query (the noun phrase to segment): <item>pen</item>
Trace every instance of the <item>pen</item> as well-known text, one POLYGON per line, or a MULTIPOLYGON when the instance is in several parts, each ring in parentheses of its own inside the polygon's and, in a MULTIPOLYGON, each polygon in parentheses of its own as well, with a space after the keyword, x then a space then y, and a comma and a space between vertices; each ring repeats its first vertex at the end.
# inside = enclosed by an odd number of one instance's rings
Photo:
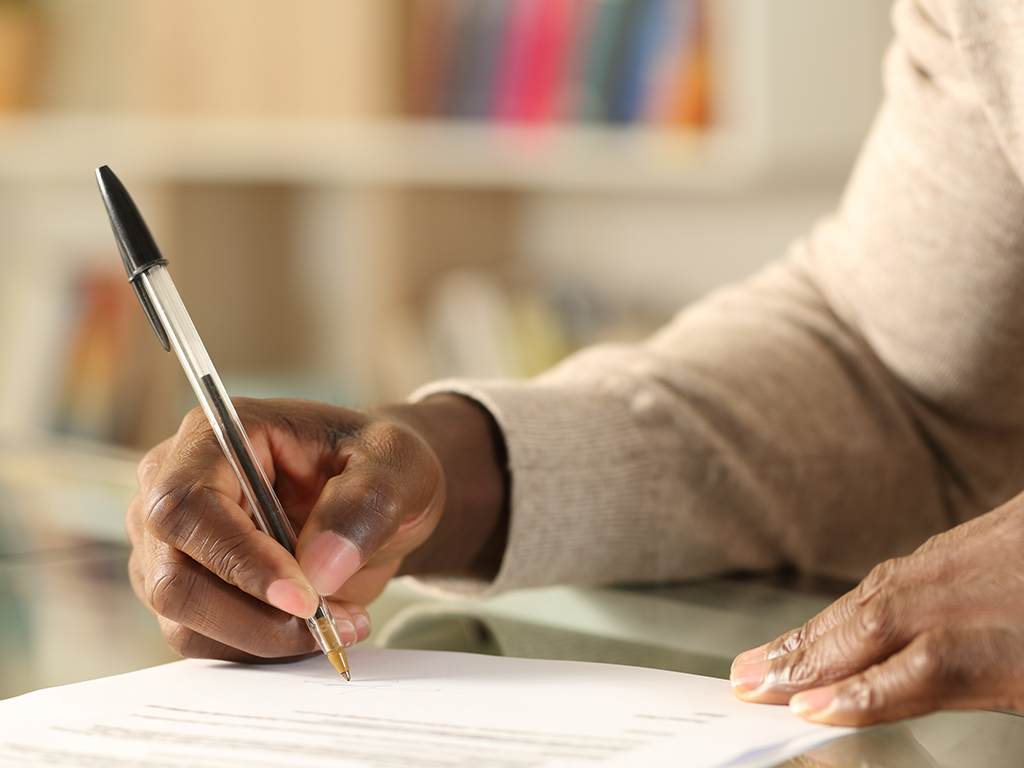
MULTIPOLYGON (((219 377, 169 275, 167 265, 142 217, 123 184, 106 165, 95 170, 99 187, 130 282, 156 334, 165 350, 173 348, 195 392, 221 447, 237 476, 247 502, 263 532, 271 536, 294 556, 296 535, 262 467, 254 457, 253 449, 219 377)), ((320 647, 340 674, 349 680, 350 676, 347 659, 332 612, 325 598, 321 596, 317 611, 306 623, 320 647)))

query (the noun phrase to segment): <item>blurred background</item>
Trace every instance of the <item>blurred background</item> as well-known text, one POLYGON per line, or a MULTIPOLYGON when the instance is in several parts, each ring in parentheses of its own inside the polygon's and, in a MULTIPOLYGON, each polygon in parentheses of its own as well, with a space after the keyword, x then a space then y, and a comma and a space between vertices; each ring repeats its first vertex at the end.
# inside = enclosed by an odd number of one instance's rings
MULTIPOLYGON (((133 192, 229 391, 237 395, 310 397, 352 406, 405 397, 417 385, 441 376, 529 376, 586 343, 641 338, 706 291, 755 271, 834 206, 881 97, 880 62, 891 35, 887 0, 219 0, 0 0, 0 644, 12 692, 84 672, 17 678, 61 661, 60 648, 40 649, 35 628, 67 612, 109 646, 111 615, 153 626, 124 584, 122 519, 139 450, 168 437, 195 401, 175 359, 159 347, 125 278, 94 179, 94 168, 108 163, 133 192), (31 607, 54 563, 71 562, 47 614, 31 607), (30 578, 13 567, 20 562, 40 569, 30 578)), ((115 644, 105 654, 131 666, 147 660, 115 644)))
POLYGON ((309 396, 352 405, 404 397, 418 384, 445 375, 514 376, 535 374, 583 343, 643 336, 692 299, 781 255, 788 242, 833 207, 880 97, 880 59, 890 34, 885 0, 340 0, 0 0, 0 434, 55 432, 139 449, 170 435, 193 397, 174 360, 155 343, 123 275, 93 177, 94 167, 109 163, 138 200, 227 386, 237 394, 309 396))

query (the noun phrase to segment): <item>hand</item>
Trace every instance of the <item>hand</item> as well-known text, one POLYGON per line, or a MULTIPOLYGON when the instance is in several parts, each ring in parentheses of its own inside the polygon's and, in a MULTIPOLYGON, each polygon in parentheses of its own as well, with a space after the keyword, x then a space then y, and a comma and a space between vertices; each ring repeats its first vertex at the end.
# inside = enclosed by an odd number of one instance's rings
POLYGON ((493 575, 503 547, 503 475, 494 453, 491 417, 472 401, 453 395, 439 395, 414 405, 398 405, 359 412, 307 401, 233 401, 253 446, 298 535, 296 558, 259 530, 244 509, 242 491, 201 410, 187 415, 176 435, 150 451, 139 466, 139 490, 129 507, 126 524, 133 547, 129 568, 132 584, 140 600, 156 615, 169 645, 182 656, 245 660, 298 658, 317 649, 301 617, 312 616, 320 593, 329 597, 343 641, 350 645, 370 633, 369 619, 364 607, 400 569, 407 572, 493 575))
POLYGON ((730 674, 735 693, 745 701, 790 704, 794 711, 811 721, 841 725, 865 725, 921 715, 940 709, 1024 709, 1024 493, 994 511, 930 539, 910 556, 885 562, 874 569, 860 585, 803 626, 766 645, 738 656, 730 674))

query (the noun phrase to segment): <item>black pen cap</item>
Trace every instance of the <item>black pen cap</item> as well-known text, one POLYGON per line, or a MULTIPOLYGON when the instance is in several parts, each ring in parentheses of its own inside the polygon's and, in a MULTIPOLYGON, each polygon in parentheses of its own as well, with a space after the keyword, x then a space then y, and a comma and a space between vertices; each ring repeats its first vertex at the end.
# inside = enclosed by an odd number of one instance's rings
POLYGON ((159 250, 151 233, 127 190, 110 168, 105 165, 95 170, 98 184, 114 234, 116 243, 131 283, 141 304, 163 347, 169 351, 169 341, 161 322, 145 291, 136 279, 151 267, 168 263, 159 250))

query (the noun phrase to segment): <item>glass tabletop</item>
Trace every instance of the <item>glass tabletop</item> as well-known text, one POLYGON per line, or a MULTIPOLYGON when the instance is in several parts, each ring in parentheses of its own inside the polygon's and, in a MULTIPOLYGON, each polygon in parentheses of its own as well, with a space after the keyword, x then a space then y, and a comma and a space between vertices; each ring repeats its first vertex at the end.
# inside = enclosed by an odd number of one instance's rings
MULTIPOLYGON (((835 586, 778 579, 736 577, 665 586, 634 588, 588 588, 556 587, 515 592, 481 601, 453 603, 429 597, 410 582, 396 581, 371 609, 375 629, 369 643, 377 646, 499 654, 532 658, 581 660, 651 667, 726 678, 734 656, 771 639, 813 616, 836 597, 835 586)), ((1024 716, 1002 712, 944 712, 895 724, 865 729, 784 764, 784 768, 981 768, 1024 764, 1024 716)))
MULTIPOLYGON (((127 577, 128 548, 119 522, 134 486, 134 458, 104 456, 78 461, 73 454, 54 456, 51 448, 12 453, 0 447, 0 699, 35 689, 130 671, 173 660, 155 621, 136 600, 127 577)), ((512 592, 479 601, 447 601, 434 597, 409 580, 396 580, 370 608, 374 629, 369 646, 445 650, 536 658, 581 660, 652 667, 726 678, 733 656, 802 623, 832 601, 843 585, 763 577, 718 579, 675 585, 621 588, 555 587, 512 592)), ((894 725, 864 730, 785 764, 802 768, 979 768, 1024 763, 1024 717, 1000 712, 940 713, 894 725)))

